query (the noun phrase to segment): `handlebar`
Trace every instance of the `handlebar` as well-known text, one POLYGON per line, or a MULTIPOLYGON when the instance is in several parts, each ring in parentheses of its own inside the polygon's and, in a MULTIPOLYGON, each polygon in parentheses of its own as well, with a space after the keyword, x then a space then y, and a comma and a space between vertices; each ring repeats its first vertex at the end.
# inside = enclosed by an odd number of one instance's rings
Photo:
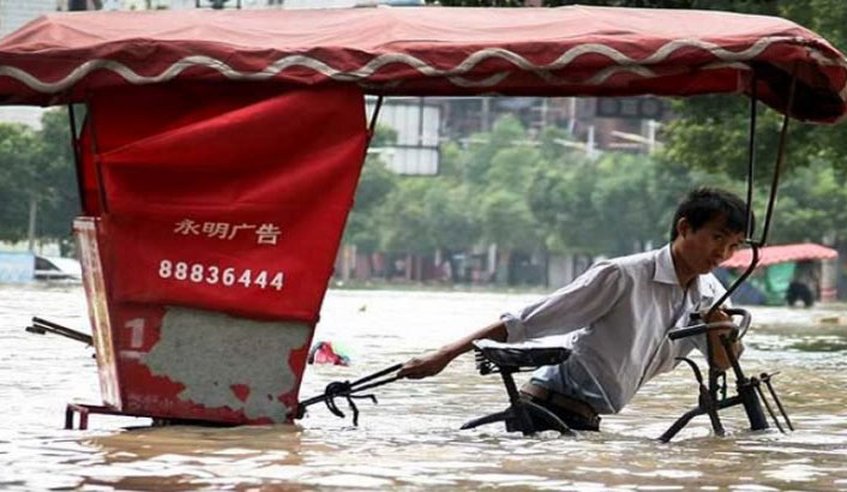
POLYGON ((742 316, 741 323, 737 325, 730 321, 723 321, 708 323, 702 323, 674 330, 668 333, 668 337, 672 340, 693 336, 720 329, 730 329, 738 339, 743 338, 749 328, 751 320, 751 316, 748 311, 738 308, 731 308, 724 311, 731 316, 742 316))
POLYGON ((741 323, 738 325, 740 329, 739 331, 738 338, 743 338, 746 334, 750 326, 751 322, 751 314, 746 310, 739 308, 728 308, 724 310, 724 311, 731 316, 742 316, 741 323))

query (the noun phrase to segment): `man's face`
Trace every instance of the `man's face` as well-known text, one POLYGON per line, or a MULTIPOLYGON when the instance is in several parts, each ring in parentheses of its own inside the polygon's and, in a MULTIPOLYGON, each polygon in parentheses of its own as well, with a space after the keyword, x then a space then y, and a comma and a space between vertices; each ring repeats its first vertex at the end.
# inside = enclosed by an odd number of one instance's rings
POLYGON ((709 221, 695 231, 685 218, 681 218, 677 226, 679 246, 678 250, 687 268, 694 273, 701 274, 709 273, 721 263, 730 257, 743 242, 744 232, 733 232, 726 227, 726 219, 721 215, 709 221))

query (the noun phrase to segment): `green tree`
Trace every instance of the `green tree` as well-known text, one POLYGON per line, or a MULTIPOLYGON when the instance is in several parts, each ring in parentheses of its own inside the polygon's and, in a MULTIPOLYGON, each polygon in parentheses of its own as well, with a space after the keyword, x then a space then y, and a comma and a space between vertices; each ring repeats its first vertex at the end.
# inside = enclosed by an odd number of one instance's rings
POLYGON ((592 194, 592 199, 600 225, 596 242, 603 245, 603 250, 616 255, 626 254, 644 250, 648 243, 654 243, 666 230, 665 224, 661 222, 667 206, 667 198, 662 192, 666 183, 657 183, 658 172, 656 163, 648 157, 623 154, 609 154, 598 162, 599 180, 592 194))
MULTIPOLYGON (((780 191, 779 206, 775 208, 772 228, 769 242, 776 243, 819 241, 826 235, 830 240, 836 239, 842 242, 847 238, 847 194, 843 180, 828 162, 817 162, 807 168, 798 170, 785 182, 780 191)), ((765 202, 762 197, 759 202, 765 202)))
POLYGON ((472 150, 470 162, 474 168, 473 192, 479 194, 479 205, 477 216, 481 223, 482 239, 497 246, 497 283, 509 283, 509 267, 512 254, 517 250, 530 252, 543 249, 543 235, 539 229, 539 225, 530 208, 528 198, 533 176, 539 168, 544 168, 548 164, 543 160, 535 142, 531 140, 521 122, 515 116, 507 115, 495 121, 489 138, 484 145, 472 150))
POLYGON ((515 250, 533 250, 538 244, 539 233, 537 224, 523 195, 510 190, 502 189, 487 192, 482 198, 480 209, 483 226, 483 236, 489 242, 497 245, 498 251, 496 270, 497 274, 496 279, 499 284, 509 283, 508 272, 511 256, 515 250))
MULTIPOLYGON (((643 250, 649 245, 658 246, 667 241, 671 216, 677 202, 692 185, 695 179, 689 170, 680 166, 672 166, 648 156, 608 152, 597 161, 571 158, 554 166, 541 169, 536 173, 529 192, 531 208, 538 221, 546 226, 545 243, 552 253, 585 253, 609 255, 623 255, 643 250)), ((715 178, 697 177, 701 184, 715 184, 715 178)))
POLYGON ((438 175, 451 182, 458 184, 464 183, 464 176, 463 161, 465 152, 455 140, 449 142, 444 142, 440 147, 440 153, 438 175))
POLYGON ((463 181, 471 185, 485 187, 489 182, 492 164, 498 152, 526 144, 527 138, 526 132, 519 119, 511 115, 507 115, 500 118, 494 123, 491 132, 484 132, 471 135, 466 150, 465 157, 460 163, 463 173, 463 181))
POLYGON ((65 110, 54 110, 44 113, 42 130, 36 130, 24 125, 0 124, 0 225, 0 238, 15 241, 24 239, 28 236, 30 216, 35 218, 35 238, 59 240, 65 249, 70 244, 72 220, 80 211, 75 171, 65 110))
POLYGON ((406 178, 399 181, 398 185, 386 199, 385 206, 380 209, 378 223, 382 231, 381 237, 383 248, 388 251, 416 254, 424 254, 434 251, 436 243, 431 233, 432 229, 426 210, 426 195, 431 184, 427 178, 406 178))
POLYGON ((45 168, 43 141, 33 129, 24 125, 14 124, 0 124, 0 180, 2 188, 3 218, 4 227, 1 232, 4 239, 15 240, 24 239, 28 234, 30 215, 36 212, 38 205, 42 201, 42 190, 47 177, 40 171, 45 168))
POLYGON ((62 246, 66 249, 71 240, 71 225, 74 218, 81 213, 79 192, 67 113, 65 107, 46 112, 42 118, 42 129, 38 132, 43 144, 41 148, 42 154, 40 161, 43 166, 39 172, 41 176, 40 189, 40 204, 39 213, 42 218, 40 222, 40 236, 61 241, 62 246))
MULTIPOLYGON (((380 243, 378 211, 385 203, 387 198, 398 185, 398 176, 388 168, 380 156, 376 154, 369 154, 365 160, 357 186, 354 204, 347 221, 342 242, 346 245, 355 245, 358 251, 365 253, 372 253, 379 249, 380 243)), ((396 131, 386 126, 378 125, 369 146, 372 150, 391 145, 396 142, 397 136, 396 131)))
POLYGON ((778 13, 822 35, 836 47, 842 50, 847 49, 847 4, 841 0, 783 0, 778 3, 778 13))
POLYGON ((454 252, 467 250, 486 241, 498 244, 501 264, 506 265, 512 250, 518 249, 531 251, 542 247, 538 226, 526 199, 534 171, 544 165, 537 145, 530 141, 518 118, 507 116, 495 122, 490 132, 473 135, 463 148, 455 142, 444 145, 441 152, 441 173, 432 177, 400 177, 382 205, 371 211, 369 237, 379 237, 381 246, 391 254, 430 254, 440 250, 448 259, 454 252))
POLYGON ((591 252, 597 250, 594 242, 600 227, 591 194, 599 179, 596 164, 583 158, 578 158, 571 160, 564 160, 537 170, 530 185, 528 196, 530 209, 540 224, 544 224, 546 232, 544 242, 547 249, 554 253, 591 252))
POLYGON ((369 253, 377 250, 380 242, 376 217, 376 212, 385 202, 390 193, 397 187, 398 176, 387 168, 383 161, 377 157, 369 156, 364 163, 356 191, 354 206, 348 218, 344 234, 343 243, 356 246, 360 251, 369 253))
POLYGON ((435 178, 430 182, 429 187, 424 196, 424 215, 428 223, 428 227, 436 248, 442 249, 446 253, 465 250, 471 248, 479 239, 481 226, 475 215, 475 208, 468 205, 473 203, 473 195, 467 187, 442 179, 435 178))

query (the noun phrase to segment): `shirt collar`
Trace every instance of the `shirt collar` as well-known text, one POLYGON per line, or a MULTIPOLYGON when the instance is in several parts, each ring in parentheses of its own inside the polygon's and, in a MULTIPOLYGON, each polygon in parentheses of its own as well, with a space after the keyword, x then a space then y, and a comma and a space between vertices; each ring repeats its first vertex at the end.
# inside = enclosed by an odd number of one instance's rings
MULTIPOLYGON (((655 270, 653 280, 660 283, 674 285, 679 287, 679 283, 674 266, 671 251, 671 243, 658 250, 655 261, 655 270)), ((697 275, 692 281, 688 290, 698 294, 702 292, 703 282, 703 275, 697 275)))
POLYGON ((655 261, 655 270, 653 280, 660 283, 669 284, 679 286, 679 282, 675 271, 671 254, 671 245, 667 244, 666 246, 658 250, 655 261))

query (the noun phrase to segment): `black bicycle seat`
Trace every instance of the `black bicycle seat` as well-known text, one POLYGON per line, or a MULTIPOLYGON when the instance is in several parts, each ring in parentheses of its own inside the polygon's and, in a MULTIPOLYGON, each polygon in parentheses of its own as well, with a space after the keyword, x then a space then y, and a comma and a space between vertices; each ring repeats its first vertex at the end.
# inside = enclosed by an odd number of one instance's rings
POLYGON ((486 360, 495 365, 502 368, 537 367, 561 363, 569 357, 571 350, 561 346, 546 346, 530 344, 511 344, 498 342, 488 339, 480 339, 472 342, 476 350, 481 353, 486 360))

